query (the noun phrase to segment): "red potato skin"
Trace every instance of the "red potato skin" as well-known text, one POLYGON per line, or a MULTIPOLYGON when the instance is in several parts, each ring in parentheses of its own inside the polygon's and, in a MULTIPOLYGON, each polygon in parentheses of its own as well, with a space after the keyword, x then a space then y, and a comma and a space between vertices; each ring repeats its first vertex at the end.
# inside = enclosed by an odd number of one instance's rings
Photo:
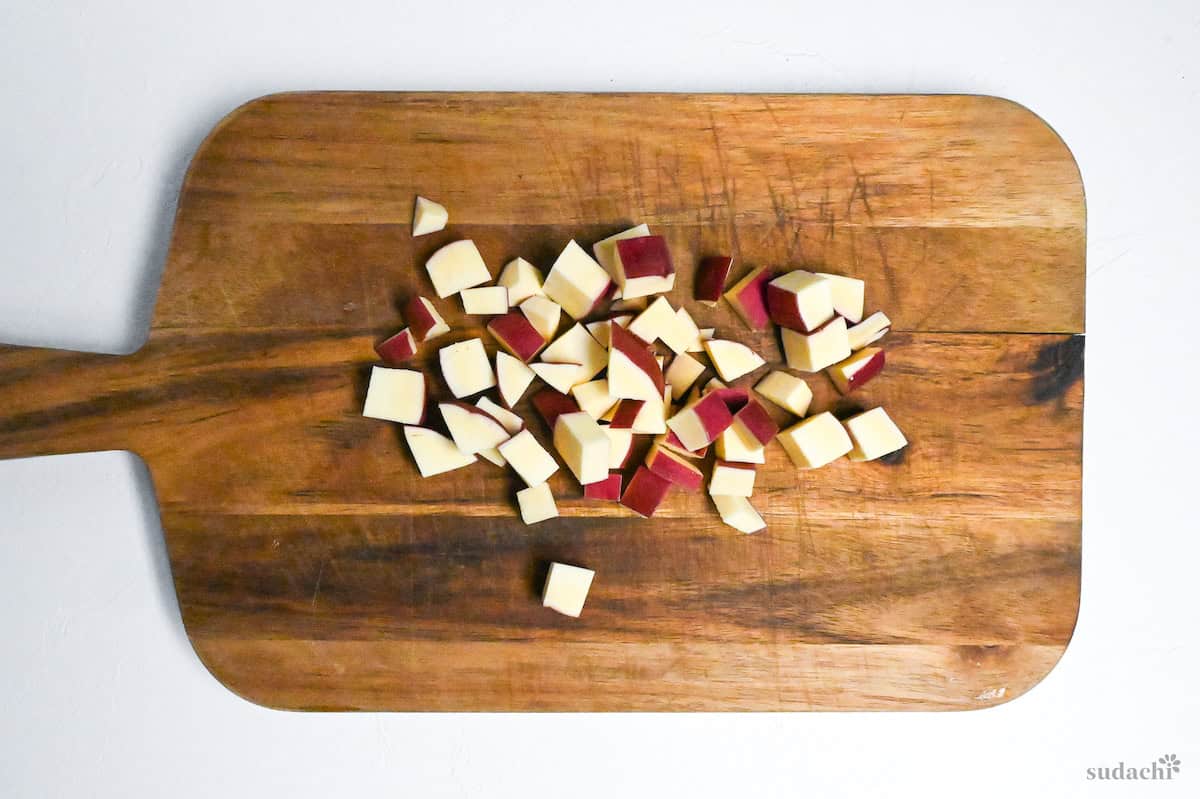
POLYGON ((616 293, 617 284, 610 279, 604 291, 597 297, 588 313, 588 317, 604 312, 611 301, 611 297, 616 293))
POLYGON ((694 491, 698 490, 703 481, 703 474, 691 464, 682 460, 682 456, 676 455, 660 447, 653 447, 646 457, 646 468, 659 476, 688 491, 694 491))
POLYGON ((711 442, 732 424, 732 416, 726 403, 718 396, 712 396, 703 398, 691 409, 700 420, 706 431, 710 436, 711 442))
POLYGON ((800 332, 805 332, 806 335, 811 335, 819 332, 839 318, 839 315, 835 313, 833 317, 826 322, 809 331, 797 331, 800 332))
POLYGON ((644 517, 651 518, 669 492, 673 483, 655 474, 642 464, 637 470, 622 494, 621 504, 644 517))
POLYGON ((885 359, 884 350, 881 349, 876 353, 857 371, 853 373, 848 382, 846 394, 860 387, 882 372, 885 365, 885 359))
POLYGON ((734 416, 735 423, 741 424, 760 444, 765 445, 775 438, 779 431, 779 427, 763 406, 754 399, 750 399, 734 416))
POLYGON ((405 328, 386 340, 376 345, 375 351, 384 362, 391 364, 400 364, 410 359, 416 354, 417 348, 416 342, 409 328, 405 328))
POLYGON ((542 418, 552 433, 559 416, 568 413, 579 412, 580 408, 574 397, 560 393, 552 388, 544 388, 532 396, 531 403, 542 418))
POLYGON ((733 417, 728 407, 719 395, 711 394, 703 397, 694 405, 685 410, 695 415, 699 420, 707 439, 706 445, 713 441, 733 423, 733 417))
POLYGON ((673 430, 669 428, 663 441, 663 446, 686 457, 695 458, 702 458, 708 453, 709 445, 695 451, 689 450, 685 447, 673 430))
POLYGON ((619 401, 617 409, 609 425, 614 429, 631 429, 633 426, 646 401, 641 400, 623 399, 619 401))
POLYGON ((487 329, 498 342, 515 357, 528 363, 547 343, 520 310, 513 310, 503 315, 492 318, 487 325, 487 329))
POLYGON ((764 329, 771 320, 767 304, 766 292, 767 284, 776 276, 764 267, 752 273, 753 277, 743 285, 740 283, 725 296, 744 321, 754 329, 764 329))
POLYGON ((776 286, 768 285, 766 289, 766 300, 769 317, 771 321, 778 325, 807 334, 813 332, 804 323, 800 316, 794 293, 776 286))
POLYGON ((747 463, 725 461, 718 458, 715 462, 715 466, 720 466, 737 469, 741 469, 751 471, 756 471, 757 469, 756 465, 747 463))
POLYGON ((617 501, 621 498, 622 476, 619 472, 611 472, 605 480, 584 485, 584 498, 617 501))
POLYGON ((675 273, 669 250, 663 236, 646 236, 620 240, 616 241, 616 250, 626 279, 632 279, 655 276, 665 277, 675 273))
POLYGON ((418 340, 423 341, 430 330, 436 325, 436 321, 422 302, 423 298, 414 294, 406 303, 402 311, 402 315, 413 335, 418 340))
POLYGON ((716 306, 725 290, 725 285, 733 265, 733 257, 725 256, 709 256, 702 260, 698 268, 695 283, 695 300, 707 306, 716 306))
POLYGON ((808 328, 800 316, 795 293, 769 284, 766 288, 766 301, 770 320, 776 324, 802 333, 809 334, 823 327, 839 315, 835 313, 832 318, 812 329, 808 328))
POLYGON ((503 424, 488 412, 477 406, 467 402, 459 400, 446 400, 445 404, 456 406, 470 413, 482 416, 495 423, 503 428, 503 424))
POLYGON ((730 387, 711 390, 705 397, 715 397, 724 403, 729 410, 731 414, 736 414, 742 410, 750 400, 750 395, 748 390, 744 388, 730 387))
POLYGON ((637 336, 624 328, 617 325, 612 325, 610 333, 610 349, 616 349, 629 358, 631 362, 650 377, 660 396, 663 392, 665 384, 662 370, 648 345, 637 336))

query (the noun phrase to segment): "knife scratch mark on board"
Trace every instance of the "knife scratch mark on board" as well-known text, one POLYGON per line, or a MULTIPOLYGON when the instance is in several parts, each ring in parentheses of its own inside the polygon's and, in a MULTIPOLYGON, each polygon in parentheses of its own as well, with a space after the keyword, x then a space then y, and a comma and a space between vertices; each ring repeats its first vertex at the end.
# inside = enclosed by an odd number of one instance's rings
POLYGON ((739 263, 742 259, 742 255, 736 222, 737 215, 736 204, 736 181, 729 176, 726 162, 719 135, 715 116, 710 108, 709 114, 710 124, 709 129, 712 135, 722 188, 722 195, 728 209, 727 216, 732 253, 739 263))
POLYGON ((328 560, 322 562, 317 575, 311 600, 311 606, 315 608, 318 596, 321 588, 322 580, 328 561, 328 560))
POLYGON ((847 221, 851 216, 851 211, 855 199, 859 198, 869 221, 871 235, 878 252, 886 283, 893 301, 897 299, 897 290, 894 271, 889 262, 885 245, 868 198, 867 183, 865 177, 858 169, 852 156, 849 160, 854 179, 854 183, 847 204, 847 221))
POLYGON ((223 281, 217 280, 216 284, 225 302, 231 317, 235 325, 241 325, 241 319, 239 313, 231 295, 228 290, 223 281))

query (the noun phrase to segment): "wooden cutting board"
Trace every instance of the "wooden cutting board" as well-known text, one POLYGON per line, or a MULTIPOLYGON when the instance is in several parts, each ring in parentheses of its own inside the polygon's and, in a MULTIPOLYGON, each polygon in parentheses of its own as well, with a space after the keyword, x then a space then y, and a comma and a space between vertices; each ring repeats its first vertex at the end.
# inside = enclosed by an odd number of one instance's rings
MULTIPOLYGON (((194 157, 183 191, 149 343, 128 358, 0 347, 0 457, 128 448, 148 462, 184 621, 198 655, 218 679, 247 699, 277 708, 437 710, 754 710, 975 708, 1007 701, 1032 687, 1055 665, 1073 632, 1079 597, 1085 214, 1079 171, 1064 143, 1035 115, 1003 99, 963 96, 650 95, 318 93, 271 96, 243 106, 219 124, 194 157), (869 310, 882 307, 894 321, 885 373, 851 400, 886 407, 912 441, 899 459, 797 472, 773 443, 754 500, 770 527, 749 537, 722 526, 704 494, 675 493, 652 522, 614 505, 583 501, 563 470, 551 481, 563 518, 525 528, 513 509, 514 477, 487 464, 421 481, 395 426, 359 417, 375 342, 401 325, 396 302, 414 292, 433 296, 422 263, 442 243, 471 236, 494 270, 519 253, 545 269, 570 237, 590 242, 643 220, 668 238, 681 273, 672 301, 689 302, 697 257, 732 251, 739 265, 818 266, 866 278, 869 310), (540 607, 541 578, 550 559, 589 566, 598 572, 583 618, 574 621, 540 607), (409 221, 417 192, 441 200, 452 212, 448 230, 413 240, 409 221)), ((776 337, 746 330, 727 309, 690 305, 699 321, 779 359, 776 337)), ((451 300, 437 302, 457 332, 438 344, 480 334, 480 318, 464 318, 451 300)), ((814 376, 815 408, 845 408, 822 375, 814 376)))

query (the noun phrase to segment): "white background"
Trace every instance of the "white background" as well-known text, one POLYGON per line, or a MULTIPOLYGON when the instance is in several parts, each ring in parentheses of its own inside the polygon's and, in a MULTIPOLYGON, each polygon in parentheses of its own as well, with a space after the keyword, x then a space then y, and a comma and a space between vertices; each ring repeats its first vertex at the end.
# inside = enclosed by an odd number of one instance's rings
POLYGON ((149 317, 180 178, 195 145, 224 113, 259 94, 288 89, 434 89, 979 92, 1015 98, 1045 117, 1070 144, 1082 168, 1088 201, 1088 329, 1082 610, 1074 640, 1059 667, 1025 698, 992 710, 949 714, 495 715, 293 714, 264 710, 238 699, 209 677, 186 643, 170 587, 154 503, 143 466, 127 454, 104 454, 0 463, 0 795, 140 797, 429 795, 613 795, 616 790, 722 796, 949 795, 1197 795, 1200 777, 1196 487, 1197 403, 1200 189, 1200 8, 1193 0, 1151 3, 1014 2, 990 11, 970 3, 886 2, 803 6, 796 2, 675 3, 378 2, 44 2, 7 0, 0 16, 0 340, 110 351, 135 349, 149 317), (1148 760, 1171 751, 1184 762, 1177 781, 1152 785, 1088 783, 1086 767, 1148 760))

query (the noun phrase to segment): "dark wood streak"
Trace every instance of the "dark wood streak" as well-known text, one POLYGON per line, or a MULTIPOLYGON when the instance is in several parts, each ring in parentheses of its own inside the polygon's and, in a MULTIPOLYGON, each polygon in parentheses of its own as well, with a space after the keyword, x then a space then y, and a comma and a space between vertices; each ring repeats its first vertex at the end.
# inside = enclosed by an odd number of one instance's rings
POLYGON ((323 367, 312 369, 262 370, 248 369, 206 373, 203 377, 170 379, 163 384, 99 395, 88 399, 49 407, 44 409, 0 418, 0 434, 16 434, 32 432, 41 435, 55 427, 68 426, 79 420, 103 417, 119 418, 147 409, 178 403, 207 403, 260 401, 289 394, 319 390, 325 386, 340 384, 346 380, 345 368, 323 367))
POLYGON ((1039 350, 1030 370, 1035 375, 1029 398, 1034 403, 1041 404, 1061 399, 1070 387, 1082 380, 1084 372, 1085 335, 1074 335, 1060 341, 1049 343, 1039 350))

